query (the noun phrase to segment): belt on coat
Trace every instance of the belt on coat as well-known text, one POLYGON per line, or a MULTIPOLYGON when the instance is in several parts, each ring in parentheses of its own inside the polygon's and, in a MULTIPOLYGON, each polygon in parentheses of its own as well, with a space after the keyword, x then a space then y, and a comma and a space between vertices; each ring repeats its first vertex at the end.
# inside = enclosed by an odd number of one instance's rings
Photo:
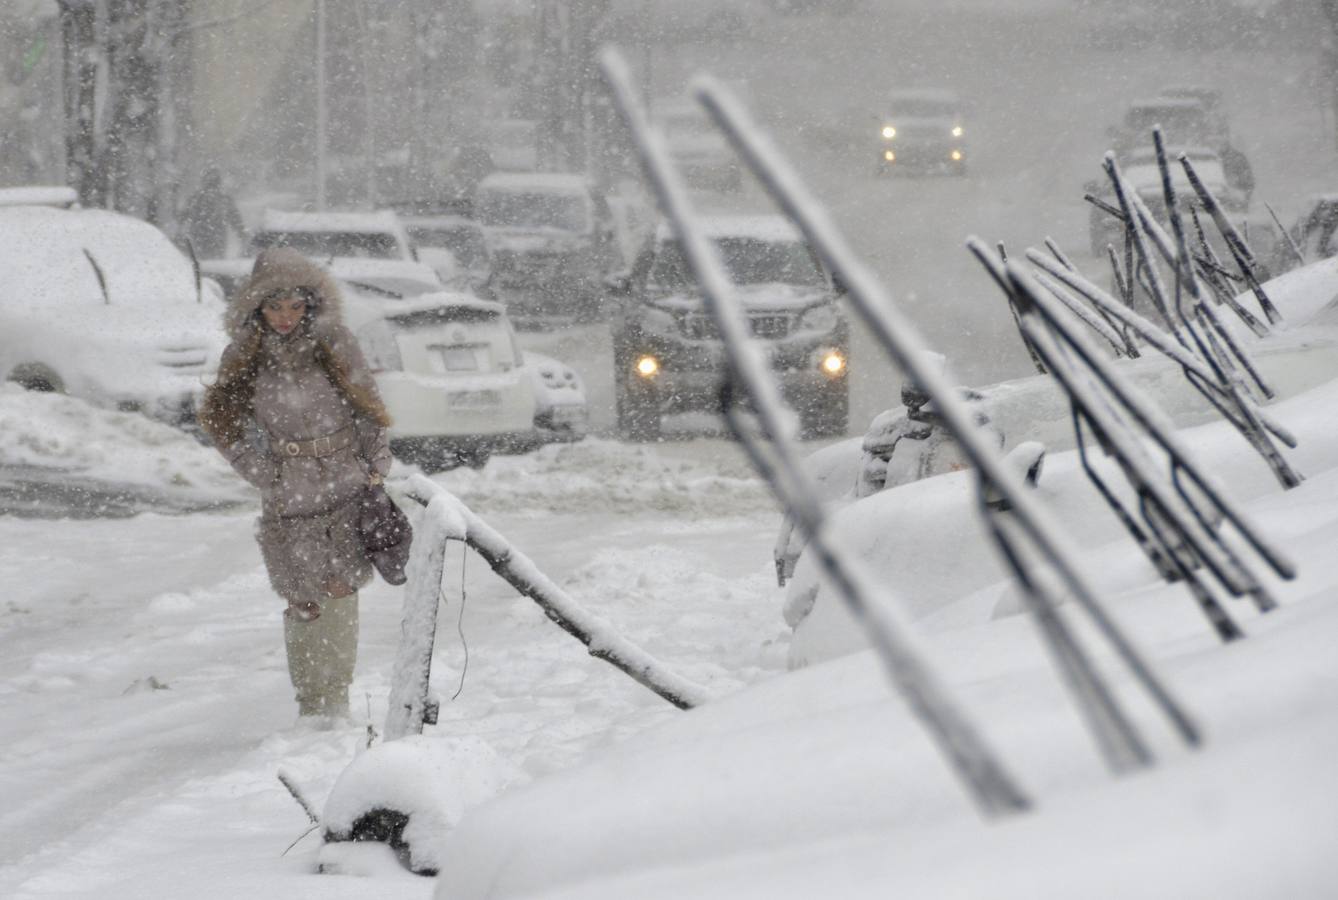
POLYGON ((282 456, 291 458, 304 457, 326 457, 346 448, 352 444, 356 436, 354 426, 350 425, 330 434, 312 439, 299 441, 279 441, 277 446, 282 456))

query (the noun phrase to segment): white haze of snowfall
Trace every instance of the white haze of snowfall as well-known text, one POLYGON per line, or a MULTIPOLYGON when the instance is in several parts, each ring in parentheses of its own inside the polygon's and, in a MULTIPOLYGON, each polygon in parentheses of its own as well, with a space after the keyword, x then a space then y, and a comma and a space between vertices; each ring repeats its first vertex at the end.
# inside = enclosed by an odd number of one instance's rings
MULTIPOLYGON (((1182 589, 1144 581, 1106 599, 1206 729, 1207 745, 1196 753, 1177 747, 1152 710, 1134 706, 1161 762, 1152 772, 1115 780, 1105 773, 1024 617, 990 619, 962 605, 922 627, 938 663, 1039 806, 1032 814, 984 825, 866 653, 787 673, 790 638, 769 557, 779 516, 763 487, 728 446, 704 440, 639 448, 596 439, 437 476, 582 602, 720 701, 683 714, 600 662, 497 580, 477 558, 451 557, 434 678, 446 704, 419 763, 448 765, 448 775, 424 787, 451 833, 434 846, 445 874, 435 881, 401 873, 375 845, 336 859, 345 870, 375 872, 375 879, 311 874, 322 852, 305 816, 274 778, 282 767, 321 808, 350 761, 366 757, 364 725, 381 726, 399 628, 401 593, 378 582, 364 592, 354 727, 324 733, 297 726, 284 663, 280 615, 251 534, 257 507, 213 452, 170 429, 64 398, 0 390, 0 492, 15 471, 43 467, 58 484, 114 483, 190 506, 241 503, 210 512, 85 521, 0 518, 0 897, 464 897, 477 896, 814 898, 911 896, 1256 898, 1330 896, 1337 892, 1338 690, 1332 648, 1338 635, 1338 577, 1329 563, 1338 537, 1338 478, 1332 437, 1315 427, 1298 460, 1308 480, 1296 490, 1255 496, 1245 510, 1298 561, 1300 579, 1271 586, 1283 608, 1262 618, 1233 605, 1250 638, 1227 648, 1214 640, 1182 589)), ((1014 179, 1015 156, 998 154, 1002 183, 936 186, 955 193, 936 224, 1059 197, 1078 246, 1086 217, 1072 186, 1095 173, 1096 153, 1032 165, 1014 179)), ((947 294, 974 299, 961 250, 913 215, 859 241, 899 265, 922 262, 947 294)), ((1338 414, 1331 384, 1279 407, 1278 417, 1299 430, 1338 414)), ((1256 99, 1295 98, 1298 87, 1271 81, 1268 68, 1249 72, 1256 99)), ((1101 547, 1102 566, 1141 572, 1131 546, 1101 547)), ((867 221, 881 221, 887 194, 861 189, 867 221)), ((1330 157, 1320 155, 1277 199, 1296 207, 1302 181, 1330 157)), ((994 358, 1012 335, 982 349, 974 374, 998 371, 994 358)), ((1309 147, 1310 125, 1299 118, 1278 145, 1309 147)), ((895 379, 858 408, 871 415, 894 397, 895 379)), ((1093 119, 1118 115, 1054 105, 1053 116, 1093 119)), ((1273 129, 1243 129, 1247 149, 1266 146, 1273 129)), ((1274 104, 1262 101, 1244 113, 1263 127, 1274 104)), ((1240 439, 1217 431, 1194 432, 1206 446, 1240 439)), ((961 330, 961 320, 941 317, 938 337, 961 330)), ((1223 63, 1232 74, 1255 64, 1245 57, 1223 63)), ((1041 233, 1031 219, 1016 224, 1034 242, 1041 233)), ((1291 156, 1260 169, 1288 174, 1291 156)))
MULTIPOLYGON (((1338 411, 1338 387, 1331 383, 1273 408, 1278 419, 1305 437, 1296 459, 1309 478, 1299 489, 1255 496, 1246 511, 1297 559, 1300 579, 1274 584, 1283 608, 1263 618, 1232 606, 1251 636, 1233 647, 1218 645, 1183 589, 1131 577, 1110 604, 1207 730, 1205 748, 1182 750, 1121 681, 1162 763, 1149 773, 1114 780, 1103 769, 1023 616, 990 619, 986 607, 924 623, 924 635, 951 683, 1039 804, 1034 813, 986 826, 866 653, 784 674, 788 639, 767 556, 778 514, 740 461, 698 460, 703 442, 640 448, 595 440, 438 476, 555 576, 563 588, 720 700, 683 714, 598 662, 473 560, 451 558, 436 668, 437 689, 449 700, 410 772, 438 767, 436 779, 387 782, 383 796, 433 797, 444 840, 429 845, 444 873, 436 882, 401 873, 377 846, 326 849, 327 861, 377 879, 310 874, 321 854, 315 833, 281 856, 308 824, 274 776, 284 768, 320 807, 336 779, 363 750, 366 723, 381 727, 398 629, 400 593, 379 583, 364 592, 356 724, 328 733, 294 725, 278 613, 249 531, 255 509, 106 521, 0 520, 0 581, 14 586, 0 612, 0 707, 7 725, 0 757, 4 896, 179 896, 185 883, 193 896, 404 896, 737 897, 886 896, 889 884, 919 896, 959 895, 989 884, 992 896, 1321 896, 1337 884, 1334 752, 1338 752, 1338 689, 1330 651, 1338 630, 1337 576, 1327 563, 1338 532, 1338 435, 1323 427, 1338 411)), ((211 452, 168 428, 64 398, 0 392, 6 426, 2 462, 29 464, 39 434, 84 433, 114 467, 66 451, 62 466, 225 502, 237 497, 211 452)), ((1146 572, 1133 545, 1113 541, 1096 555, 1109 570, 1146 572)), ((1243 444, 1219 425, 1184 432, 1205 455, 1243 444)), ((908 571, 910 585, 938 573, 908 571)))

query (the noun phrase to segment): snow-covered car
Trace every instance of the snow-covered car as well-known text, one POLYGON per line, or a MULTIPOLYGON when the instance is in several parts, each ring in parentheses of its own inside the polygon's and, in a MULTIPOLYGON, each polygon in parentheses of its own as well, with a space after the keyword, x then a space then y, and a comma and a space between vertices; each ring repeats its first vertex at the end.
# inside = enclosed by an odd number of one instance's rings
MULTIPOLYGON (((445 286, 433 268, 426 263, 399 259, 362 258, 352 257, 320 258, 315 260, 328 270, 350 290, 361 293, 399 298, 441 291, 445 286)), ((230 298, 251 274, 254 260, 246 257, 199 260, 201 272, 218 282, 230 298)))
MULTIPOLYGON (((949 604, 1005 579, 996 551, 980 529, 974 474, 954 471, 941 476, 900 484, 859 500, 853 483, 828 524, 830 536, 863 560, 883 582, 916 584, 906 608, 912 619, 937 615, 949 604)), ((1242 327, 1234 330, 1277 395, 1269 413, 1288 428, 1306 418, 1303 397, 1338 387, 1338 260, 1332 258, 1276 278, 1264 285, 1289 326, 1257 340, 1242 327)), ((1178 366, 1163 357, 1150 354, 1136 360, 1116 360, 1120 373, 1159 405, 1174 424, 1202 437, 1201 464, 1236 497, 1248 498, 1278 486, 1269 469, 1190 385, 1178 366)), ((864 647, 862 633, 824 588, 812 561, 801 555, 787 587, 785 615, 795 630, 791 646, 791 665, 804 665, 864 647)), ((1041 443, 1048 451, 1073 445, 1072 432, 1064 433, 1067 399, 1048 377, 1037 376, 980 389, 1009 451, 1041 443)), ((1094 497, 1075 451, 1047 452, 1038 488, 1075 540, 1090 548, 1117 539, 1121 525, 1094 497)), ((1325 437, 1299 434, 1299 450, 1284 453, 1302 459, 1301 469, 1325 437)), ((1012 602, 998 592, 977 599, 987 615, 996 603, 1012 602)), ((1253 295, 1242 294, 1237 302, 1253 306, 1253 295)))
POLYGON ((723 135, 708 118, 700 105, 689 100, 658 104, 654 112, 654 120, 664 136, 675 166, 689 184, 700 187, 732 192, 740 190, 742 183, 742 172, 734 152, 723 135))
POLYGON ((333 211, 298 211, 267 209, 262 214, 259 227, 252 236, 251 247, 253 253, 270 247, 287 246, 317 260, 341 257, 416 260, 413 245, 398 216, 391 209, 368 212, 333 211))
POLYGON ((392 453, 406 461, 434 471, 459 465, 482 466, 494 452, 517 452, 541 443, 534 423, 538 409, 535 381, 502 305, 467 295, 439 292, 400 298, 354 293, 346 299, 346 319, 363 349, 393 421, 389 431, 392 453))
MULTIPOLYGON (((1035 804, 1028 812, 994 817, 974 809, 924 725, 924 709, 895 696, 882 659, 867 651, 763 680, 686 712, 665 714, 660 725, 588 756, 580 765, 512 786, 435 832, 436 897, 579 897, 585 900, 756 897, 969 897, 1048 898, 1141 894, 1159 897, 1271 896, 1283 884, 1299 896, 1323 896, 1336 875, 1329 847, 1333 777, 1317 793, 1314 774, 1331 768, 1334 689, 1327 660, 1338 611, 1311 578, 1279 587, 1282 608, 1255 622, 1257 636, 1222 649, 1203 636, 1183 586, 1163 584, 1131 542, 1106 532, 1085 537, 1106 606, 1137 628, 1138 642, 1209 737, 1198 752, 1177 751, 1159 731, 1149 731, 1158 766, 1135 777, 1109 777, 1055 679, 1030 624, 1014 616, 991 618, 995 595, 954 594, 943 615, 914 623, 938 679, 1035 804), (1257 841, 1259 822, 1279 823, 1279 840, 1257 841), (1241 852, 1222 854, 1223 841, 1240 842, 1241 852), (1261 765, 1283 754, 1288 766, 1261 765)), ((1251 517, 1285 533, 1302 572, 1326 572, 1333 531, 1335 434, 1326 424, 1338 411, 1338 392, 1332 384, 1293 402, 1311 481, 1290 493, 1252 483, 1238 494, 1251 517)), ((880 601, 914 606, 919 585, 971 570, 973 555, 916 562, 892 581, 880 601)), ((1217 431, 1186 435, 1208 457, 1235 439, 1217 431)), ((870 520, 864 537, 893 544, 917 526, 908 515, 891 537, 870 520)), ((1091 493, 1060 512, 1105 512, 1091 493)), ((464 747, 454 752, 466 772, 488 756, 464 747)), ((1138 728, 1153 728, 1150 712, 1138 717, 1138 728)))
MULTIPOLYGON (((812 437, 844 434, 848 419, 848 329, 831 281, 804 240, 783 216, 709 216, 701 225, 721 255, 747 313, 753 337, 765 343, 771 367, 788 402, 799 412, 804 433, 812 437)), ((664 414, 698 410, 719 411, 719 387, 725 362, 722 343, 677 241, 668 226, 663 224, 636 260, 629 278, 617 288, 624 296, 613 326, 617 420, 620 433, 632 439, 653 440, 659 436, 664 414)))
MULTIPOLYGON (((1188 157, 1205 186, 1213 193, 1229 216, 1239 224, 1249 217, 1255 232, 1266 228, 1265 217, 1251 216, 1244 196, 1233 188, 1229 182, 1220 155, 1208 147, 1169 147, 1167 153, 1179 206, 1198 209, 1203 216, 1202 205, 1194 192, 1182 167, 1175 161, 1182 152, 1188 157)), ((1122 174, 1157 219, 1167 228, 1160 171, 1153 149, 1145 148, 1127 153, 1121 160, 1122 174)), ((1122 246, 1124 229, 1122 223, 1100 208, 1093 205, 1089 211, 1089 234, 1091 254, 1104 257, 1107 244, 1113 244, 1118 251, 1122 246)), ((1111 206, 1118 208, 1118 201, 1108 180, 1089 182, 1088 191, 1111 206)), ((1218 247, 1219 253, 1224 253, 1226 249, 1218 247)))
POLYGON ((878 158, 877 169, 878 173, 942 171, 955 175, 966 175, 968 158, 964 104, 955 92, 942 89, 908 89, 895 91, 886 97, 882 114, 878 122, 878 158))
POLYGON ((72 209, 79 206, 79 196, 73 188, 59 185, 26 185, 24 186, 0 188, 0 207, 17 206, 46 206, 61 209, 72 209))
POLYGON ((526 316, 589 319, 597 317, 602 307, 605 277, 621 265, 608 204, 587 178, 579 175, 543 173, 530 174, 498 173, 483 179, 476 192, 474 208, 478 222, 483 226, 492 262, 492 288, 514 316, 526 316))
POLYGON ((476 221, 463 215, 442 214, 438 215, 403 215, 403 222, 414 244, 419 260, 433 267, 444 283, 453 288, 464 287, 479 292, 491 279, 491 261, 483 229, 476 221))
POLYGON ((539 123, 528 119, 503 119, 489 123, 487 129, 487 150, 493 166, 500 172, 535 172, 538 168, 537 146, 539 123))
POLYGON ((1130 102, 1120 123, 1106 130, 1116 153, 1125 154, 1150 145, 1152 129, 1159 125, 1167 139, 1179 145, 1215 148, 1221 137, 1218 123, 1215 117, 1210 115, 1201 98, 1193 96, 1156 96, 1130 102))
POLYGON ((345 286, 357 292, 399 298, 412 297, 427 293, 439 292, 446 287, 431 266, 425 263, 405 260, 367 259, 347 257, 337 257, 322 263, 345 286))
POLYGON ((106 405, 141 410, 156 418, 181 424, 191 420, 206 377, 215 371, 225 342, 219 318, 224 304, 221 288, 210 279, 197 279, 191 262, 156 227, 135 218, 104 210, 61 209, 45 206, 0 207, 0 245, 5 262, 0 267, 0 377, 34 390, 58 391, 106 405))

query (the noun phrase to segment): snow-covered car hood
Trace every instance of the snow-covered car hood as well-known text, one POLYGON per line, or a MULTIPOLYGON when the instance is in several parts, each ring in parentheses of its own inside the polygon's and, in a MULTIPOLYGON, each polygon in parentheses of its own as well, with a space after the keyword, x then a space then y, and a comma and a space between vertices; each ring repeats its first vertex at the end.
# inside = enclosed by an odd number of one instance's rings
MULTIPOLYGON (((735 295, 748 311, 761 311, 765 310, 795 312, 830 299, 830 291, 820 288, 776 283, 757 285, 734 286, 735 295)), ((650 300, 650 305, 678 313, 704 310, 704 301, 698 294, 675 294, 650 300)))
POLYGON ((490 251, 496 253, 500 251, 513 254, 574 252, 584 248, 592 238, 591 232, 573 232, 560 229, 545 229, 541 230, 500 228, 489 228, 485 230, 490 251))

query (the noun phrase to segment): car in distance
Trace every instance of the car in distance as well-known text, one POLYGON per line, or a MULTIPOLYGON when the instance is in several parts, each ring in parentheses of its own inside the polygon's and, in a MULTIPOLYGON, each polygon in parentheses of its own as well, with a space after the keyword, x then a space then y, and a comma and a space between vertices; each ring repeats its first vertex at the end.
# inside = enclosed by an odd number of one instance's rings
POLYGON ((724 136, 709 119, 699 104, 685 100, 660 104, 654 111, 654 120, 664 135, 670 156, 681 175, 691 186, 735 193, 742 188, 742 172, 734 153, 724 136))
MULTIPOLYGON (((810 437, 844 434, 848 421, 848 328, 831 281, 804 240, 783 216, 708 216, 701 224, 723 260, 747 313, 752 337, 766 345, 769 362, 787 401, 799 412, 803 432, 810 437)), ((676 239, 666 225, 661 225, 617 290, 623 296, 613 329, 617 423, 620 434, 634 440, 654 440, 661 434, 662 415, 698 410, 719 412, 719 389, 725 366, 722 342, 676 239)))
POLYGON ((482 179, 476 193, 474 208, 478 222, 483 226, 492 263, 492 289, 516 319, 596 319, 602 308, 605 276, 619 266, 620 255, 617 249, 609 205, 584 176, 560 173, 497 173, 482 179))
POLYGON ((447 286, 458 289, 464 288, 477 292, 484 288, 491 276, 491 261, 483 229, 477 222, 463 215, 443 213, 404 216, 403 221, 420 260, 432 266, 447 286))
POLYGON ((398 298, 371 295, 346 288, 346 317, 364 351, 392 420, 390 446, 396 457, 432 472, 464 465, 481 468, 494 452, 522 451, 541 443, 535 429, 537 389, 502 305, 466 295, 441 292, 398 298))
POLYGON ((215 371, 226 339, 220 324, 224 293, 214 280, 197 277, 191 261, 155 226, 132 217, 101 209, 61 209, 50 206, 9 206, 0 208, 0 243, 5 264, 0 265, 0 379, 34 390, 65 393, 105 406, 136 410, 172 424, 190 425, 206 377, 215 371))
POLYGON ((412 243, 397 215, 391 209, 368 212, 329 211, 313 212, 266 209, 262 214, 260 226, 251 238, 252 253, 272 247, 287 246, 315 260, 343 257, 416 260, 412 243))
POLYGON ((938 89, 907 89, 893 92, 887 99, 884 113, 878 124, 878 172, 945 172, 955 175, 965 175, 967 170, 967 153, 964 104, 953 91, 938 89))

